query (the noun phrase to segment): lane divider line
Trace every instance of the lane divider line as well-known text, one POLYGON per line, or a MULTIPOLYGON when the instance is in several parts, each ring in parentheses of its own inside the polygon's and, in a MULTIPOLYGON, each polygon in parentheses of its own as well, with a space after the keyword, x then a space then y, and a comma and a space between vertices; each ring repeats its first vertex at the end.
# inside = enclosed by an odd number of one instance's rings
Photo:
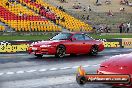
POLYGON ((15 73, 20 74, 24 73, 24 71, 18 71, 15 73))
POLYGON ((83 67, 86 68, 84 67, 89 67, 91 65, 83 65, 85 66, 81 66, 83 67))
POLYGON ((54 71, 58 69, 59 68, 52 68, 48 70, 53 71, 54 71))
POLYGON ((25 72, 31 73, 36 71, 38 70, 30 70, 28 71, 25 72))
POLYGON ((60 68, 60 70, 70 69, 72 67, 62 67, 64 68, 60 68))
POLYGON ((7 72, 6 74, 10 75, 14 74, 14 72, 7 72))
MULTIPOLYGON (((75 69, 79 67, 80 66, 75 66, 71 67, 67 67, 57 68, 43 69, 39 69, 39 70, 34 69, 26 71, 21 71, 23 70, 14 72, 12 71, 13 72, 9 71, 11 72, 0 73, 0 77, 1 76, 5 74, 9 75, 18 74, 31 73, 35 72, 39 72, 52 71, 62 70, 71 69, 75 69)), ((90 67, 99 66, 101 64, 97 64, 93 65, 84 65, 81 67, 87 68, 85 67, 90 67)))
POLYGON ((0 77, 2 75, 4 75, 4 73, 0 73, 0 77))
POLYGON ((47 71, 47 69, 41 69, 37 71, 43 72, 47 71))

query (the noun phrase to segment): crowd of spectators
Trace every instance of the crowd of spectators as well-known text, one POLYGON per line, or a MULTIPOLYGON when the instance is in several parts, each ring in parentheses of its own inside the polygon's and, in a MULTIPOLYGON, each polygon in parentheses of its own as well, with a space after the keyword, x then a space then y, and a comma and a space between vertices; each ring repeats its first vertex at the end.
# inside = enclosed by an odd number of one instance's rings
POLYGON ((127 0, 121 0, 120 3, 121 5, 125 5, 132 6, 132 2, 127 0))
POLYGON ((110 33, 111 31, 111 27, 108 25, 106 25, 100 24, 97 30, 98 33, 110 33))

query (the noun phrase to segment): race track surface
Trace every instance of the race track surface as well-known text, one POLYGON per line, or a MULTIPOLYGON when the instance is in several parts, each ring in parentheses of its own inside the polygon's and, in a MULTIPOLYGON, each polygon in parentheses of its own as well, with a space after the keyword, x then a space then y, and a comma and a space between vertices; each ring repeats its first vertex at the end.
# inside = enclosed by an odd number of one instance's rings
POLYGON ((111 86, 110 85, 100 84, 87 84, 83 86, 78 85, 76 82, 76 76, 75 76, 77 69, 77 67, 81 65, 86 69, 87 73, 96 73, 96 71, 99 67, 100 63, 106 60, 110 57, 116 55, 122 54, 126 54, 132 52, 132 49, 106 49, 102 52, 101 52, 96 56, 80 55, 72 57, 68 56, 67 56, 63 58, 56 58, 53 56, 44 56, 41 58, 36 58, 35 56, 27 54, 28 53, 14 54, 0 54, 0 88, 111 88, 111 86))

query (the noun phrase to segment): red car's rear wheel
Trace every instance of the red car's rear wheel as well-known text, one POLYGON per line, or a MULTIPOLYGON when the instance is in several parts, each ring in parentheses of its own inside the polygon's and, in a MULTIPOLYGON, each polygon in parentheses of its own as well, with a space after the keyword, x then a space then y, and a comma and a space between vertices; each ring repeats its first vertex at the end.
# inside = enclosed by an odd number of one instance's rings
POLYGON ((56 50, 55 58, 56 57, 57 57, 61 58, 65 56, 66 50, 65 46, 63 45, 59 45, 56 50))
POLYGON ((99 46, 96 45, 92 46, 90 51, 90 55, 96 56, 98 53, 98 47, 99 46))

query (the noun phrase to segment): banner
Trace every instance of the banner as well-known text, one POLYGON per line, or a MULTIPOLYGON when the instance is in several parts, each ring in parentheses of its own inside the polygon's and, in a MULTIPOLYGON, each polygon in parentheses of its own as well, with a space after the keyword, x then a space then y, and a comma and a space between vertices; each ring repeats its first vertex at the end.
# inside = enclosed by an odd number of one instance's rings
POLYGON ((122 48, 122 39, 98 39, 102 41, 103 41, 104 47, 107 48, 122 48))
POLYGON ((13 53, 22 52, 26 52, 27 51, 29 46, 30 46, 31 42, 32 43, 37 41, 0 41, 0 53, 13 53))
POLYGON ((132 38, 123 38, 122 41, 122 46, 125 48, 132 48, 132 38))

